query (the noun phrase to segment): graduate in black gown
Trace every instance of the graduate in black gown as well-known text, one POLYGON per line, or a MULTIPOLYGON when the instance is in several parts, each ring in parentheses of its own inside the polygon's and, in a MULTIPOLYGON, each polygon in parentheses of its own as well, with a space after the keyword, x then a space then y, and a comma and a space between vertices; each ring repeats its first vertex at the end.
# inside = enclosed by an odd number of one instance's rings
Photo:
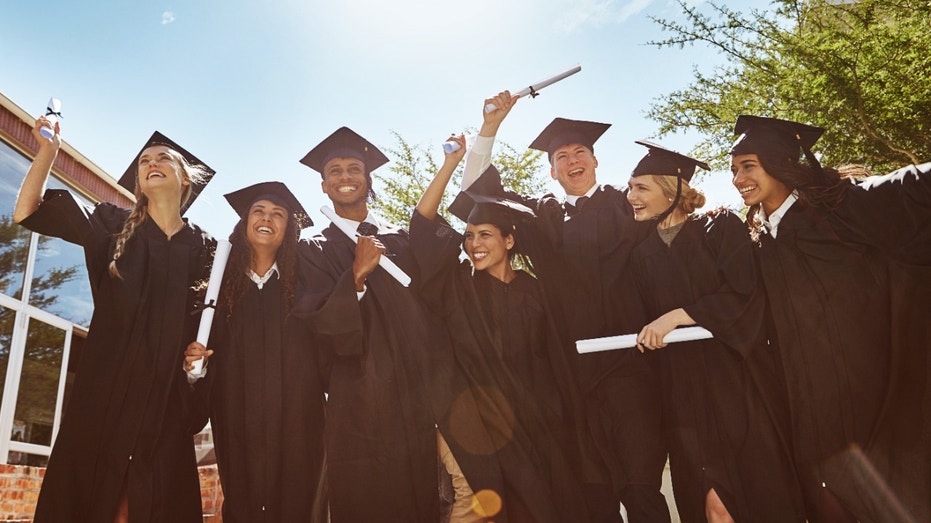
MULTIPOLYGON (((536 210, 540 243, 548 243, 558 255, 536 259, 534 268, 562 333, 583 390, 591 429, 611 478, 592 472, 583 478, 596 521, 620 521, 618 501, 622 502, 632 523, 670 521, 666 500, 660 490, 667 452, 663 437, 657 375, 640 355, 631 351, 615 351, 581 355, 575 354, 574 341, 627 333, 643 326, 626 304, 616 302, 612 289, 625 277, 629 253, 651 231, 648 225, 635 222, 623 189, 597 181, 598 161, 594 153, 594 144, 611 124, 555 118, 529 146, 546 153, 551 165, 551 175, 565 190, 565 199, 548 194, 538 198, 508 192, 508 196, 536 210)), ((499 108, 483 115, 483 126, 466 156, 462 189, 486 194, 501 186, 500 180, 482 174, 490 163, 492 145, 498 128, 517 99, 504 92, 484 102, 499 108)))
MULTIPOLYGON (((230 236, 232 247, 225 271, 209 344, 209 369, 199 385, 207 399, 224 499, 221 511, 225 522, 326 521, 326 503, 322 488, 324 413, 324 388, 321 378, 321 353, 314 348, 308 323, 290 313, 296 300, 306 289, 305 278, 314 278, 307 270, 299 270, 297 252, 300 230, 312 224, 301 204, 281 182, 261 182, 226 195, 227 200, 241 218, 230 236)), ((207 348, 194 341, 185 353, 189 362, 201 357, 207 348)))
POLYGON ((580 461, 576 436, 580 413, 563 392, 578 390, 537 280, 527 272, 512 268, 515 256, 529 253, 520 246, 522 227, 531 225, 532 211, 522 205, 499 198, 461 194, 449 209, 468 224, 464 236, 456 231, 437 213, 443 192, 465 151, 464 137, 458 135, 459 150, 446 154, 445 162, 420 199, 411 221, 411 245, 419 267, 416 286, 432 309, 443 318, 449 330, 457 362, 466 374, 482 413, 482 423, 493 445, 491 449, 471 448, 444 460, 457 488, 451 522, 482 521, 490 515, 496 521, 589 521, 575 465, 580 461), (497 514, 489 511, 487 484, 474 496, 470 478, 489 473, 472 467, 475 453, 494 454, 504 489, 494 493, 493 499, 503 510, 497 514), (458 259, 463 249, 470 261, 458 259))
POLYGON ((14 220, 32 230, 83 246, 95 308, 71 397, 50 457, 35 513, 36 522, 201 522, 202 514, 199 483, 192 437, 206 424, 182 369, 184 346, 195 334, 198 317, 193 315, 196 283, 204 278, 214 243, 209 235, 182 217, 182 211, 213 173, 188 152, 156 131, 119 181, 135 192, 136 206, 130 211, 103 202, 88 210, 67 191, 43 189, 61 143, 57 123, 53 138, 42 138, 37 129, 47 121, 40 117, 32 133, 41 146, 24 180, 14 211, 14 220))
POLYGON ((926 168, 909 167, 884 179, 853 183, 832 168, 823 168, 810 149, 824 130, 790 121, 744 115, 738 118, 734 133, 740 136, 731 151, 732 181, 749 207, 748 218, 771 314, 771 341, 777 345, 782 359, 793 448, 812 521, 928 521, 931 517, 927 382, 929 333, 927 328, 928 258, 929 179, 926 168))
POLYGON ((436 429, 437 419, 432 407, 436 395, 427 380, 444 381, 442 373, 428 373, 430 360, 449 352, 448 340, 437 321, 429 321, 426 310, 410 289, 403 286, 377 264, 383 254, 409 274, 415 267, 409 252, 407 231, 384 221, 368 210, 372 171, 388 161, 376 147, 351 130, 343 126, 311 150, 301 162, 322 174, 322 190, 330 199, 336 213, 356 228, 361 226, 357 244, 333 224, 313 240, 322 248, 322 259, 316 249, 300 249, 302 258, 325 271, 331 281, 310 295, 319 298, 302 306, 322 342, 318 348, 332 359, 326 379, 328 387, 326 435, 327 467, 331 519, 334 523, 368 521, 434 522, 440 517, 436 429))
POLYGON ((678 513, 683 522, 797 522, 805 520, 801 497, 789 451, 782 438, 785 429, 777 425, 786 417, 769 413, 762 395, 780 396, 776 355, 765 342, 764 295, 753 262, 753 253, 743 221, 733 212, 721 209, 697 216, 693 210, 704 205, 705 196, 688 185, 697 167, 708 169, 706 164, 648 142, 636 142, 650 148, 631 174, 627 196, 637 220, 655 225, 655 231, 632 252, 630 266, 635 286, 650 321, 637 333, 638 348, 659 367, 665 428, 669 445, 672 481, 678 513), (665 344, 662 339, 677 326, 699 325, 713 332, 713 339, 665 344))

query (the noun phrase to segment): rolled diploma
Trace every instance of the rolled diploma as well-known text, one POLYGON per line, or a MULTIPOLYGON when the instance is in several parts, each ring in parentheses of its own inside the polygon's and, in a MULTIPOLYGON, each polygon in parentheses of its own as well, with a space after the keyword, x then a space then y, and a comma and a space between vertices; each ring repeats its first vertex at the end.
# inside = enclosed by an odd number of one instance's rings
MULTIPOLYGON (((577 352, 581 354, 611 350, 631 348, 637 346, 637 338, 638 334, 628 334, 623 335, 581 340, 576 341, 577 352)), ((697 326, 674 329, 663 338, 664 343, 672 343, 686 341, 691 341, 714 338, 712 333, 706 329, 697 326)))
MULTIPOLYGON (((357 238, 358 234, 356 230, 341 217, 327 206, 323 205, 320 210, 327 218, 351 239, 356 243, 358 242, 357 238)), ((385 270, 401 284, 406 287, 410 285, 411 279, 407 274, 389 259, 382 255, 379 259, 379 265, 385 270)))
POLYGON ((49 101, 47 105, 46 117, 52 127, 42 126, 39 131, 44 138, 52 138, 54 135, 54 127, 58 120, 57 114, 61 114, 61 102, 59 99, 53 97, 49 101))
MULTIPOLYGON (((202 312, 200 323, 196 338, 197 342, 207 347, 215 311, 218 296, 231 247, 231 243, 227 240, 218 240, 204 300, 205 307, 202 312)), ((203 358, 192 363, 194 368, 190 372, 195 375, 200 375, 203 367, 203 358)))
MULTIPOLYGON (((581 65, 576 65, 528 87, 516 93, 516 96, 522 97, 542 89, 565 78, 574 74, 581 70, 581 65)), ((490 103, 485 106, 485 112, 490 113, 498 108, 492 103, 490 103)))

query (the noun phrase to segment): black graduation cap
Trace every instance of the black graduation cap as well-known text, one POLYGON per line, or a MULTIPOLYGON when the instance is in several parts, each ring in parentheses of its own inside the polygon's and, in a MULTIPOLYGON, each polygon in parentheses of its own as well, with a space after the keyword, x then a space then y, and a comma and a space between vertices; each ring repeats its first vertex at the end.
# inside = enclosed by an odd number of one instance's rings
POLYGON ((225 195, 226 199, 239 216, 244 219, 252 206, 256 201, 264 199, 286 208, 290 213, 294 214, 301 229, 311 226, 313 223, 302 205, 284 183, 272 181, 255 184, 225 195))
POLYGON ((546 152, 551 157, 553 151, 567 144, 582 144, 594 153, 593 145, 607 130, 611 124, 560 118, 555 118, 530 145, 530 148, 546 152))
MULTIPOLYGON (((528 207, 508 198, 502 185, 499 170, 491 163, 486 169, 470 186, 468 190, 459 193, 449 207, 450 213, 468 223, 488 223, 487 220, 478 222, 470 221, 470 216, 474 211, 487 214, 480 208, 485 206, 498 207, 506 212, 514 212, 520 214, 526 214, 530 217, 534 216, 533 211, 528 207)), ((505 221, 514 221, 515 216, 511 216, 505 221)))
POLYGON ((730 155, 756 154, 762 151, 771 151, 795 159, 799 158, 800 151, 804 151, 808 157, 813 146, 824 132, 824 128, 812 126, 788 120, 747 115, 739 115, 735 125, 734 134, 739 136, 731 148, 730 155))
POLYGON ((652 175, 661 175, 676 176, 690 183, 697 166, 705 170, 710 170, 709 164, 670 150, 651 142, 643 140, 634 142, 650 149, 634 169, 631 176, 652 175))
POLYGON ((365 164, 366 173, 370 173, 390 160, 381 151, 367 140, 347 127, 344 126, 338 129, 308 152, 299 162, 323 174, 324 167, 328 161, 334 158, 357 158, 365 164))
POLYGON ((484 223, 515 222, 521 219, 533 218, 535 215, 532 209, 520 203, 504 197, 478 194, 467 191, 459 193, 449 209, 452 214, 467 223, 476 224, 484 223))
POLYGON ((182 216, 193 203, 215 174, 214 170, 202 162, 187 150, 156 130, 146 143, 142 146, 137 154, 118 181, 117 183, 132 193, 135 192, 139 158, 145 149, 152 146, 163 145, 168 147, 179 153, 193 166, 200 166, 202 170, 202 179, 197 182, 192 182, 192 189, 190 198, 181 208, 182 216))

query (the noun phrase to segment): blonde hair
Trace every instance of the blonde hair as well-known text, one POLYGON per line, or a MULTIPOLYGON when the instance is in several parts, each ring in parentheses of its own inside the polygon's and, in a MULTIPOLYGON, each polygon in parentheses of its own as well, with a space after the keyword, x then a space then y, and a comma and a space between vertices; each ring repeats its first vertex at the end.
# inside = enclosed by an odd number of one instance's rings
MULTIPOLYGON (((117 234, 111 260, 108 267, 108 271, 111 277, 123 279, 117 267, 116 262, 123 254, 127 243, 132 237, 141 224, 146 220, 147 214, 148 198, 142 191, 138 179, 138 162, 136 168, 136 183, 134 193, 137 202, 124 223, 123 229, 117 234)), ((182 178, 190 183, 183 186, 180 204, 182 208, 191 198, 195 184, 201 182, 205 177, 207 172, 204 167, 190 164, 180 153, 169 147, 169 153, 181 168, 182 178)))
MULTIPOLYGON (((681 181, 681 194, 676 208, 688 215, 692 214, 697 209, 704 206, 706 202, 706 198, 704 194, 698 190, 691 187, 687 181, 683 179, 681 181)), ((671 200, 675 198, 677 191, 677 181, 678 177, 667 175, 653 175, 655 180, 662 190, 665 196, 671 200)))

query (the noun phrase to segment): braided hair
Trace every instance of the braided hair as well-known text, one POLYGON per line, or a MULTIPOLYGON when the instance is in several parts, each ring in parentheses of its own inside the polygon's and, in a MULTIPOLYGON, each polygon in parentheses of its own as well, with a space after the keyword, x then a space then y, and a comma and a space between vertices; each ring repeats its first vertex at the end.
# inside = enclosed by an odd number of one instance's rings
MULTIPOLYGON (((147 218, 148 198, 142 191, 138 179, 138 163, 137 165, 136 183, 134 193, 136 201, 135 205, 124 223, 123 229, 117 234, 111 260, 108 267, 108 271, 112 278, 123 279, 116 265, 117 261, 125 251, 126 245, 138 229, 147 218)), ((206 175, 206 170, 201 166, 191 165, 180 153, 168 147, 169 153, 179 166, 184 180, 190 183, 182 187, 182 193, 180 203, 182 207, 190 199, 195 184, 201 182, 206 175)))

